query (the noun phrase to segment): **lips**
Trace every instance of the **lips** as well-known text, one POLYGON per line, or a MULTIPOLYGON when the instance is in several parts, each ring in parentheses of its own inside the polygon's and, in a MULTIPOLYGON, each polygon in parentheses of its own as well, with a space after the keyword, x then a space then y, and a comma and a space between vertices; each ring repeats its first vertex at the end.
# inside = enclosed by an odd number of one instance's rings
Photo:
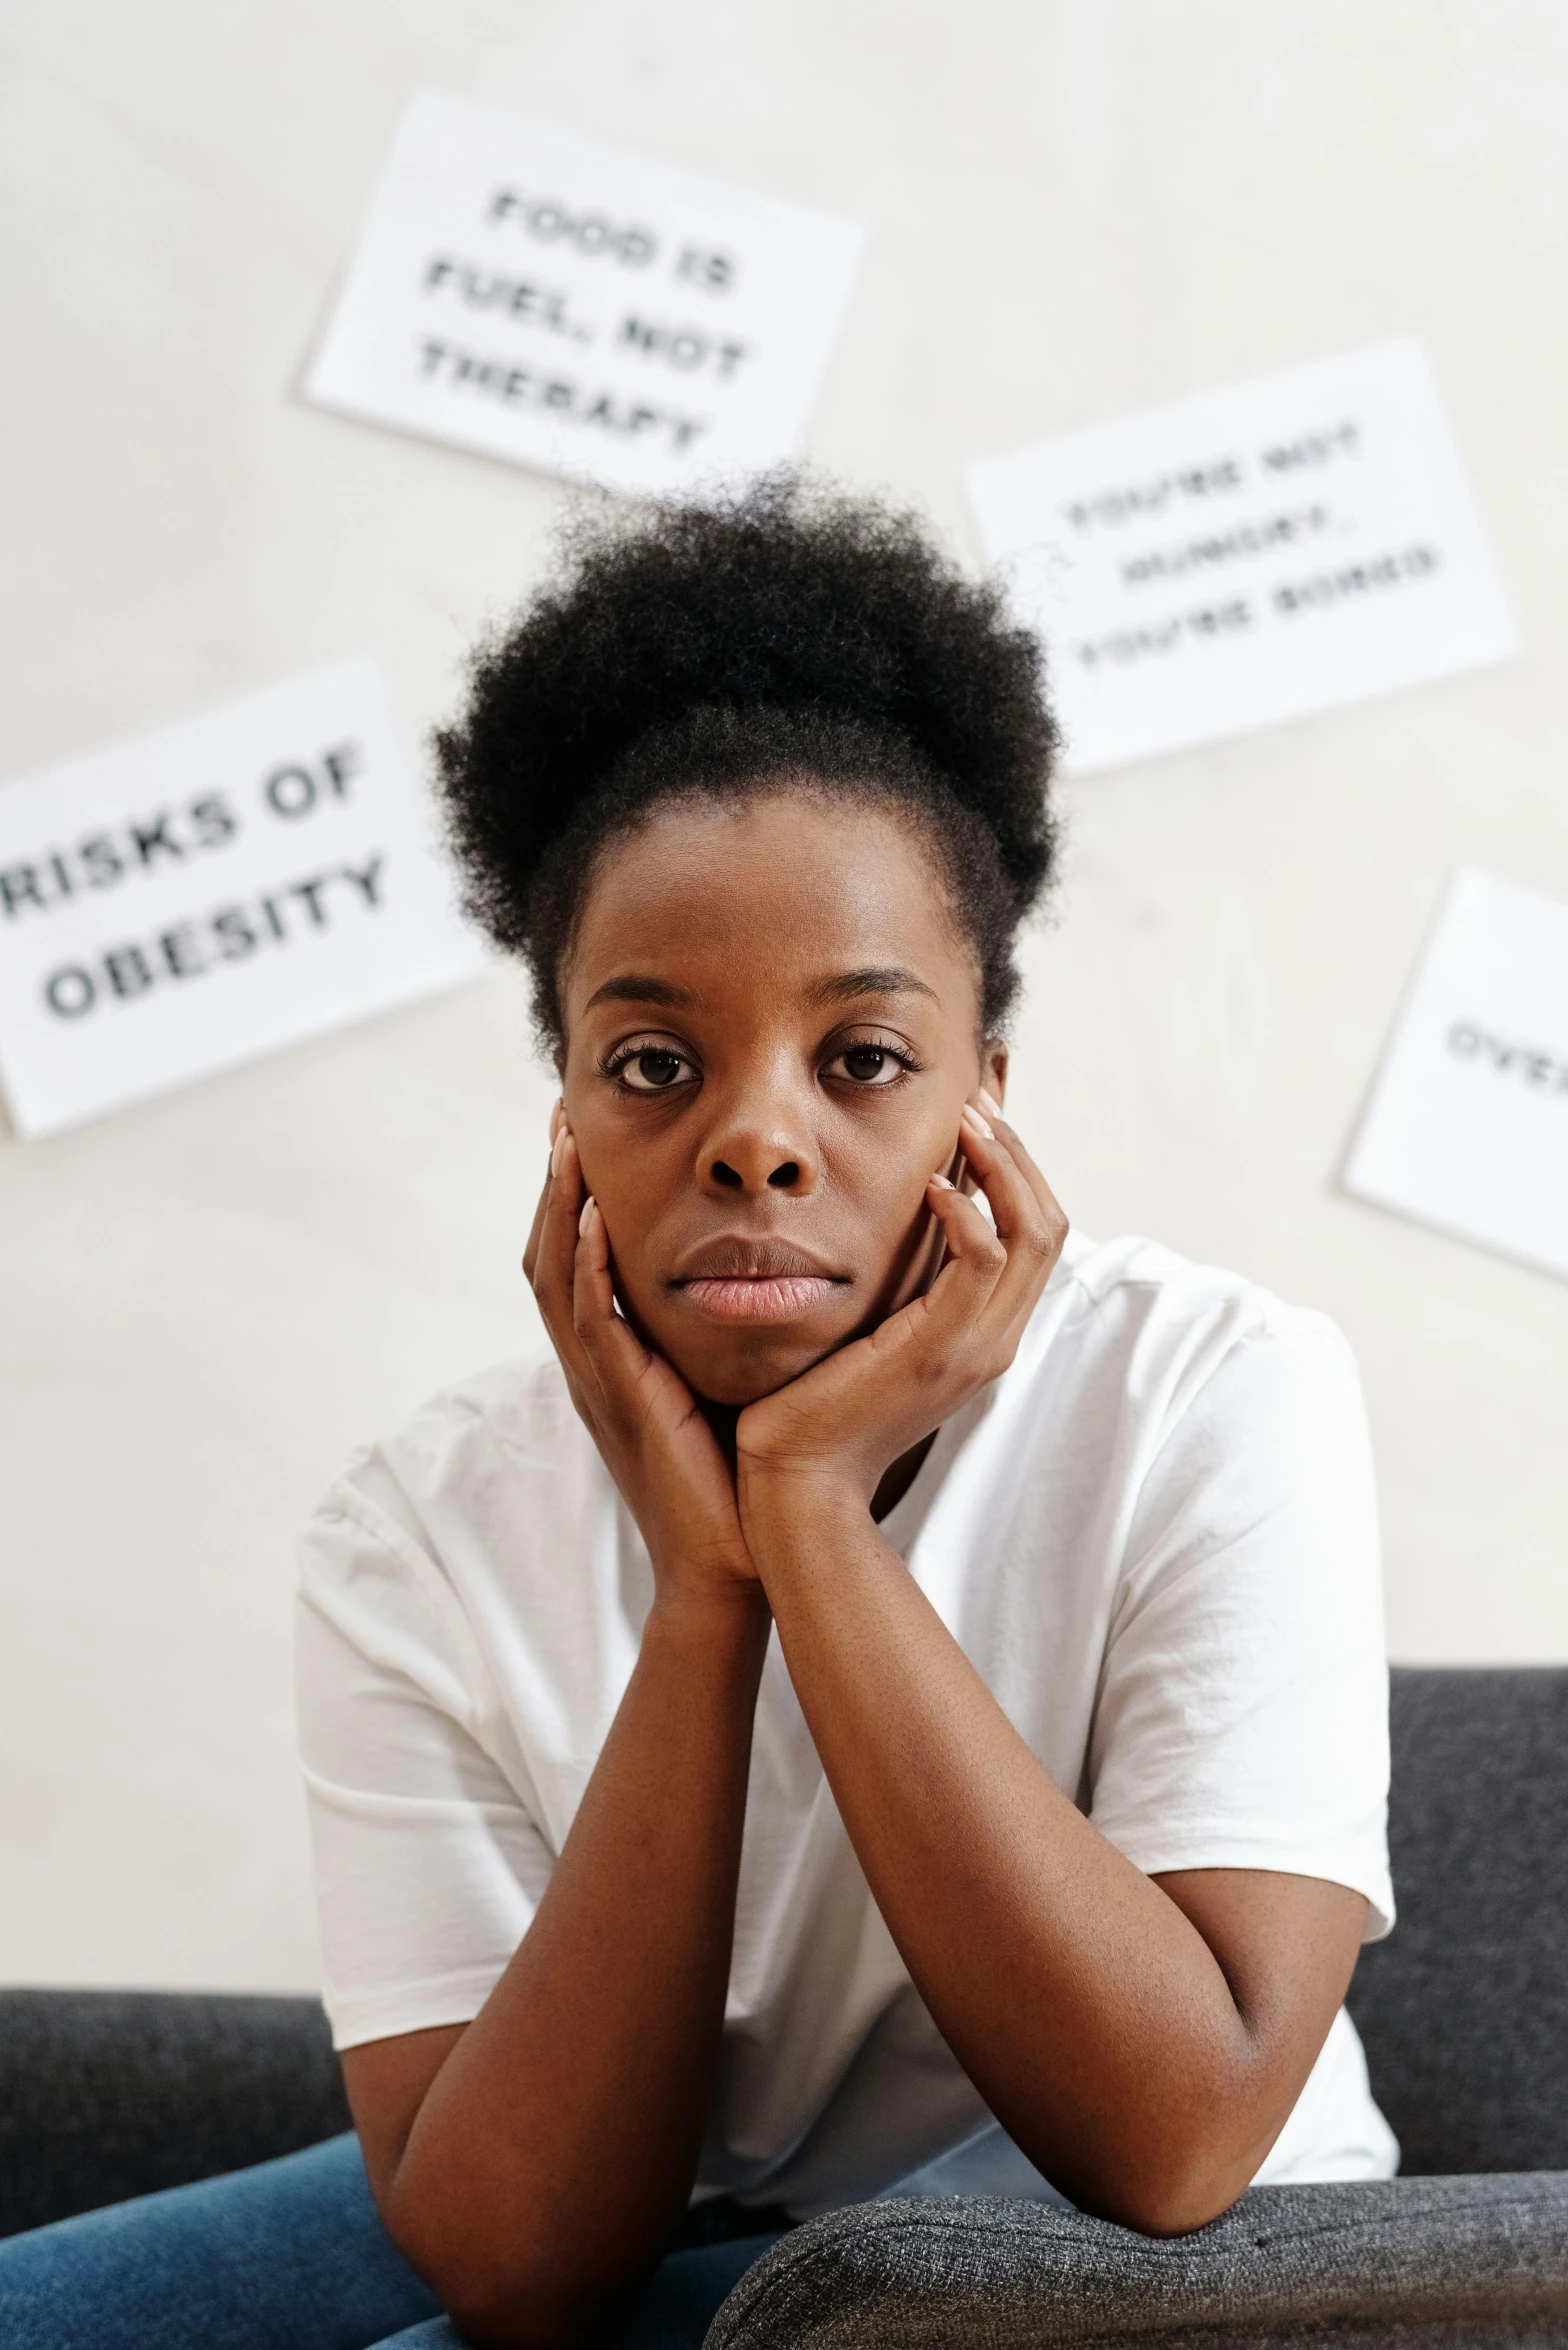
POLYGON ((785 1323, 801 1317, 823 1302, 848 1276, 832 1274, 816 1257, 779 1243, 731 1239, 712 1242, 695 1251, 674 1285, 708 1318, 727 1323, 785 1323))
POLYGON ((751 1276, 695 1279, 682 1284, 685 1296, 713 1319, 728 1322, 786 1322, 797 1319, 824 1300, 837 1284, 823 1276, 751 1276))

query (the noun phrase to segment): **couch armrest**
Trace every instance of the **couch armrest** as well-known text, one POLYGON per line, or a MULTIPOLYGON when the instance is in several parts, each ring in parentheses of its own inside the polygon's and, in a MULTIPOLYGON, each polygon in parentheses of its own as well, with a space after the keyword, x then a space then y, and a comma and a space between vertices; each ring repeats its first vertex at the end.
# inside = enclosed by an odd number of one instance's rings
POLYGON ((336 2134, 351 2125, 339 2073, 320 2003, 306 1998, 0 1989, 0 2236, 106 2204, 270 2159, 336 2134))
POLYGON ((1568 2173, 1549 2172, 1253 2189, 1225 2216, 1189 2236, 1160 2241, 1056 2207, 981 2197, 866 2204, 802 2225, 745 2274, 717 2315, 704 2350, 1045 2350, 1051 2345, 1138 2345, 1141 2350, 1233 2344, 1236 2350, 1331 2342, 1364 2350, 1417 2350, 1424 2344, 1568 2345, 1568 2173))

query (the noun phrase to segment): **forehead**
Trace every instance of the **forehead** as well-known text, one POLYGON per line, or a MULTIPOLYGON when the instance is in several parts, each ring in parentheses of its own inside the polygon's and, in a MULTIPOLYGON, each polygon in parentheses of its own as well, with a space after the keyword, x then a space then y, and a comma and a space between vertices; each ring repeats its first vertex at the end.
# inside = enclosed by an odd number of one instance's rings
POLYGON ((919 825, 886 805, 781 785, 746 797, 698 798, 663 804, 601 851, 579 917, 562 988, 569 1023, 605 983, 627 969, 650 975, 708 1001, 764 988, 774 1000, 810 997, 836 975, 872 967, 897 967, 919 978, 940 1008, 970 1025, 978 1014, 979 970, 973 946, 954 919, 938 857, 919 825))

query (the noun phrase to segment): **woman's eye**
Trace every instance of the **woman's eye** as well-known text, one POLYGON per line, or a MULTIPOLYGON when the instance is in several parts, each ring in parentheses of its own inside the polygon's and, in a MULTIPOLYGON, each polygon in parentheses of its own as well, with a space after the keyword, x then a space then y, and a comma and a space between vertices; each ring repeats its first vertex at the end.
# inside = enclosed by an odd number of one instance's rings
POLYGON ((888 1049, 872 1045, 860 1045, 846 1048, 829 1067, 834 1071, 840 1071, 858 1084, 869 1086, 888 1084, 904 1074, 904 1064, 888 1049))
POLYGON ((647 1048, 633 1054, 616 1068, 615 1074, 621 1082, 633 1090, 667 1090, 682 1080, 682 1072, 690 1068, 684 1056, 668 1048, 647 1048))

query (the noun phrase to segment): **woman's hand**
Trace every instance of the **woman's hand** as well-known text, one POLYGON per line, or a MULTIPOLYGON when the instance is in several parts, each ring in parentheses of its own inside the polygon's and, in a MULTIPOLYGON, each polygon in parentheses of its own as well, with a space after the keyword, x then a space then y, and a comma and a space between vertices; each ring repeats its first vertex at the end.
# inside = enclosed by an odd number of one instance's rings
POLYGON ((549 1172, 522 1263, 566 1376, 569 1393, 646 1539, 660 1600, 691 1592, 703 1597, 759 1596, 756 1576, 740 1526, 734 1477, 714 1432, 676 1370, 645 1347, 615 1307, 608 1237, 602 1213, 585 1192, 575 1142, 563 1122, 555 1134, 549 1172))
POLYGON ((737 1469, 742 1524, 804 1492, 868 1508, 885 1470, 1012 1362, 1021 1334, 1067 1238, 1067 1218, 990 1094, 981 1094, 982 1109, 965 1108, 959 1144, 992 1209, 994 1231, 972 1200, 939 1173, 928 1184, 928 1204, 942 1227, 948 1260, 929 1291, 786 1387, 743 1410, 737 1425, 737 1469))

